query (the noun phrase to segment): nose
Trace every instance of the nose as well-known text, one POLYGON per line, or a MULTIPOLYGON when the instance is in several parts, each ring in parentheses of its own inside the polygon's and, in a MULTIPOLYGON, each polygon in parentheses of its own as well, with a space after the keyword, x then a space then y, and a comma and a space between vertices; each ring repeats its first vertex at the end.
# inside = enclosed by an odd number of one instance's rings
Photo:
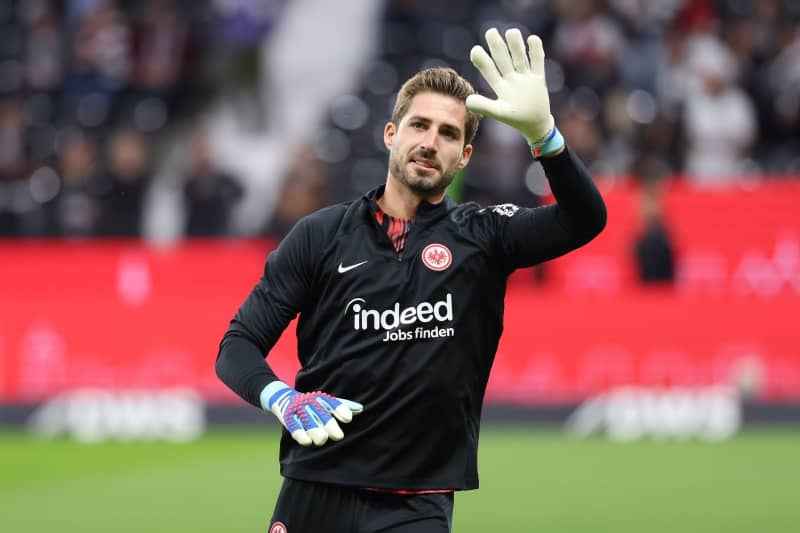
POLYGON ((438 132, 433 128, 429 128, 425 133, 421 141, 420 146, 421 149, 428 150, 436 152, 438 147, 438 132))

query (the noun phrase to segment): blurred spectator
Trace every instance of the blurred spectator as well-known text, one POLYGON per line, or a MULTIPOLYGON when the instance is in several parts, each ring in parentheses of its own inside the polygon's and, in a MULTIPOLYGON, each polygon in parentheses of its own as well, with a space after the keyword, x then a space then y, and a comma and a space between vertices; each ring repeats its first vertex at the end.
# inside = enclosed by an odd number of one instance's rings
POLYGON ((655 81, 657 104, 656 114, 653 121, 646 129, 639 149, 643 152, 663 154, 671 172, 680 172, 683 166, 684 146, 683 109, 693 76, 686 64, 687 44, 688 39, 686 30, 677 25, 672 25, 665 29, 661 43, 661 52, 658 59, 658 67, 655 81))
POLYGON ((558 126, 565 138, 569 140, 569 146, 576 151, 589 167, 600 158, 603 140, 599 122, 596 115, 597 111, 587 107, 586 103, 578 99, 573 98, 559 112, 559 121, 558 126))
MULTIPOLYGON (((345 198, 368 187, 385 155, 381 134, 368 118, 388 115, 396 81, 426 65, 451 65, 488 92, 468 59, 469 48, 481 39, 488 25, 515 26, 542 36, 548 55, 546 67, 553 110, 569 143, 600 179, 609 181, 638 172, 637 154, 658 154, 668 171, 704 183, 717 183, 743 173, 766 173, 794 177, 800 169, 800 16, 797 3, 786 0, 660 0, 654 3, 629 0, 465 0, 461 2, 398 0, 348 2, 347 9, 319 0, 298 3, 281 0, 147 0, 143 3, 118 0, 7 0, 0 11, 0 235, 140 235, 136 213, 159 202, 140 203, 151 174, 174 185, 157 188, 176 207, 183 193, 190 211, 185 234, 231 234, 227 220, 235 203, 237 233, 258 233, 273 207, 263 208, 263 198, 282 185, 285 145, 313 137, 317 145, 319 182, 289 178, 282 194, 293 204, 277 206, 270 228, 278 235, 320 197, 345 198), (238 185, 201 156, 178 190, 164 149, 151 161, 148 147, 122 151, 145 153, 140 177, 127 182, 115 166, 114 142, 96 144, 129 123, 142 134, 159 134, 159 146, 186 145, 184 119, 207 113, 214 97, 214 105, 231 123, 213 132, 234 148, 224 151, 225 168, 235 168, 238 185), (333 46, 320 55, 317 42, 304 37, 311 19, 317 36, 330 33, 333 46), (117 203, 121 201, 130 212, 126 223, 117 203), (71 205, 91 205, 82 215, 71 205), (83 140, 70 140, 77 127, 83 140)), ((515 188, 530 195, 531 165, 519 139, 506 139, 487 124, 475 141, 486 145, 461 182, 463 196, 488 204, 515 188)))
POLYGON ((104 125, 113 111, 114 99, 117 93, 127 85, 132 69, 132 36, 128 18, 122 11, 118 10, 111 0, 99 2, 85 14, 85 18, 79 20, 71 45, 71 61, 69 73, 65 80, 64 89, 70 117, 83 127, 95 127, 104 125))
POLYGON ((568 85, 572 87, 587 86, 602 90, 610 88, 618 79, 618 62, 625 45, 619 22, 608 15, 606 3, 596 0, 582 0, 578 2, 563 0, 557 0, 553 4, 560 17, 553 36, 552 55, 562 62, 565 72, 568 85))
POLYGON ((192 72, 196 49, 194 35, 186 18, 177 11, 174 0, 148 0, 139 21, 134 27, 134 67, 132 112, 138 126, 146 131, 154 131, 161 128, 174 113, 195 113, 199 98, 193 97, 193 90, 200 98, 206 90, 192 72))
POLYGON ((664 33, 661 40, 661 50, 656 78, 656 91, 661 102, 662 111, 670 121, 676 121, 679 117, 680 110, 688 92, 692 77, 690 70, 686 64, 688 35, 686 30, 678 25, 671 25, 664 33))
POLYGON ((695 78, 689 86, 684 109, 684 120, 687 146, 685 174, 697 182, 712 182, 729 179, 733 176, 754 171, 754 164, 749 157, 757 132, 755 110, 750 96, 735 83, 740 70, 735 58, 724 44, 711 35, 704 35, 693 38, 688 51, 688 65, 695 78))
POLYGON ((0 100, 0 180, 9 180, 22 178, 27 169, 27 156, 25 148, 25 126, 23 108, 21 102, 13 97, 0 100))
POLYGON ((148 91, 166 95, 179 83, 184 72, 184 65, 187 59, 189 32, 184 20, 176 12, 173 2, 169 0, 150 0, 146 5, 142 19, 135 32, 135 79, 138 86, 148 91))
POLYGON ((230 213, 245 191, 233 177, 216 169, 212 154, 212 148, 207 132, 203 131, 197 134, 192 141, 190 167, 185 183, 184 194, 187 216, 185 234, 190 237, 207 236, 222 236, 230 234, 230 213))
POLYGON ((800 112, 800 30, 790 24, 782 23, 773 29, 775 36, 773 55, 767 57, 763 65, 754 76, 754 93, 759 111, 760 127, 760 145, 759 150, 765 157, 766 170, 772 172, 800 172, 800 112))
POLYGON ((313 146, 306 144, 301 144, 294 151, 292 162, 275 208, 275 212, 265 228, 266 235, 280 239, 304 216, 325 206, 330 203, 328 185, 330 180, 325 171, 325 167, 317 156, 313 146))
POLYGON ((781 0, 758 0, 749 3, 750 12, 732 23, 737 26, 743 26, 747 28, 746 34, 742 35, 736 30, 737 37, 748 42, 750 58, 740 55, 744 61, 752 60, 757 64, 761 63, 769 57, 773 56, 779 46, 780 34, 779 28, 788 24, 791 25, 791 21, 787 21, 781 9, 781 0))
POLYGON ((45 233, 50 236, 67 237, 91 237, 97 235, 97 225, 100 212, 97 175, 98 167, 98 148, 93 139, 84 132, 76 131, 68 133, 61 149, 57 168, 60 175, 60 181, 52 198, 44 203, 47 222, 45 233))
POLYGON ((113 133, 108 145, 108 168, 101 178, 101 191, 102 209, 98 229, 101 236, 141 236, 144 198, 150 179, 149 147, 145 137, 135 129, 125 128, 113 133))
POLYGON ((29 203, 24 180, 29 169, 25 149, 25 141, 24 118, 20 101, 9 98, 0 100, 0 235, 15 235, 21 233, 21 218, 29 203))
POLYGON ((526 143, 516 130, 496 121, 484 121, 481 125, 481 135, 476 141, 475 156, 471 161, 466 174, 461 201, 475 201, 483 206, 507 202, 509 197, 522 204, 532 206, 539 204, 539 198, 528 189, 523 178, 531 161, 526 143))
POLYGON ((32 17, 27 34, 26 53, 25 64, 27 85, 33 90, 53 93, 63 81, 65 62, 65 42, 59 27, 59 22, 51 9, 43 8, 32 13, 32 17))
POLYGON ((640 181, 639 214, 641 218, 640 229, 634 240, 634 252, 640 281, 644 283, 670 283, 674 280, 675 270, 674 246, 663 215, 661 196, 663 180, 667 170, 666 164, 657 156, 647 155, 636 164, 636 175, 640 181))

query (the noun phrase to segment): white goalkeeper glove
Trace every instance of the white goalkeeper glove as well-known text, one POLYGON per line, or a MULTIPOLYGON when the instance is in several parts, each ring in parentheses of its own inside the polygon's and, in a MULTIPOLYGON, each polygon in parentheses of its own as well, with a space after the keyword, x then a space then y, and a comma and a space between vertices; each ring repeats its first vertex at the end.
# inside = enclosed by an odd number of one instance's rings
POLYGON ((363 408, 362 404, 317 391, 308 393, 301 393, 281 381, 273 381, 264 388, 260 395, 260 403, 265 410, 272 412, 289 432, 294 440, 305 447, 313 443, 317 446, 321 446, 327 442, 328 438, 335 441, 341 440, 344 435, 336 420, 346 423, 351 422, 353 414, 361 413, 363 408))
POLYGON ((544 52, 541 39, 534 34, 527 38, 528 54, 521 32, 517 29, 509 29, 505 34, 505 42, 496 28, 491 28, 484 34, 492 57, 479 45, 474 45, 469 58, 498 97, 494 100, 475 94, 467 97, 466 106, 472 112, 493 118, 509 125, 520 131, 538 156, 553 154, 561 150, 565 144, 563 138, 556 128, 550 109, 549 96, 545 81, 544 62, 544 52))

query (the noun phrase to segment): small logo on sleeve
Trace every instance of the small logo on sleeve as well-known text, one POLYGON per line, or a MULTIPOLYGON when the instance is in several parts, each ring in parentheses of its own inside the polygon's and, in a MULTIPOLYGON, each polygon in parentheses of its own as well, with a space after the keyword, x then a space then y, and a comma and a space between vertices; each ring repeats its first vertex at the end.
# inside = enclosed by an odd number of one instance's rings
POLYGON ((273 523, 269 530, 269 533, 288 533, 288 531, 285 525, 281 522, 277 522, 273 523))
POLYGON ((503 216, 508 217, 512 217, 520 210, 519 206, 512 204, 508 203, 506 204, 493 205, 479 210, 479 213, 483 214, 486 213, 494 213, 503 216))
POLYGON ((421 253, 421 260, 425 266, 434 271, 443 271, 450 267, 452 263, 452 253, 445 245, 434 243, 426 246, 421 253))

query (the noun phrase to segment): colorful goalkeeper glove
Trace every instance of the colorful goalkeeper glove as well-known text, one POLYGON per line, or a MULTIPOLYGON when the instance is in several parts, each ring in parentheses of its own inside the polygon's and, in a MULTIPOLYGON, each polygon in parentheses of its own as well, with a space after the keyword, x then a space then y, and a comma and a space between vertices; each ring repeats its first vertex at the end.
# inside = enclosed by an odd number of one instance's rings
POLYGON ((301 393, 281 381, 275 381, 265 386, 260 395, 260 402, 263 408, 273 413, 299 444, 309 446, 312 442, 317 446, 323 445, 329 438, 336 441, 341 440, 344 435, 336 420, 346 423, 352 421, 352 415, 360 413, 364 408, 361 404, 319 392, 301 393))
POLYGON ((479 45, 473 46, 469 58, 498 97, 494 100, 475 94, 467 97, 466 105, 470 111, 496 119, 513 127, 522 133, 537 156, 554 154, 563 148, 565 141, 556 128, 550 109, 549 96, 545 81, 544 54, 541 39, 533 34, 527 38, 528 55, 522 35, 518 29, 511 29, 505 32, 506 42, 495 27, 487 31, 485 37, 492 57, 479 45))

